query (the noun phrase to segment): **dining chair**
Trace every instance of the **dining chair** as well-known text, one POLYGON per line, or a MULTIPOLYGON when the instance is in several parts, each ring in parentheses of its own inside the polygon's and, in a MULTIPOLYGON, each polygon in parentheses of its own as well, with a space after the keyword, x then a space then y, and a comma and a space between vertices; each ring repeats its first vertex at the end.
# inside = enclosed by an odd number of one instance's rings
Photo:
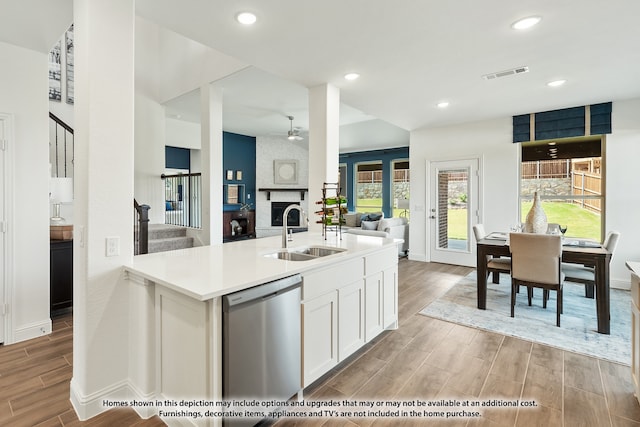
MULTIPOLYGON (((509 274, 511 269, 511 260, 507 258, 501 258, 497 257, 487 256, 487 277, 492 273, 492 281, 495 285, 499 283, 499 274, 504 273, 509 274)), ((483 224, 477 224, 473 226, 474 234, 477 242, 478 241, 486 237, 487 234, 484 228, 483 224)))
MULTIPOLYGON (((595 270, 594 266, 588 265, 583 265, 566 263, 562 263, 562 270, 565 275, 565 280, 571 282, 583 283, 585 287, 585 298, 594 298, 595 280, 595 270)), ((620 237, 620 233, 616 231, 610 231, 607 235, 603 244, 604 248, 613 255, 620 237)))
POLYGON ((533 288, 543 288, 543 308, 546 308, 549 292, 553 290, 557 292, 557 314, 556 325, 560 327, 560 316, 562 312, 562 289, 564 278, 561 267, 562 247, 561 235, 534 234, 530 233, 511 233, 509 242, 511 254, 511 279, 512 283, 511 296, 511 318, 514 314, 517 287, 522 285, 527 287, 528 306, 532 305, 533 288))

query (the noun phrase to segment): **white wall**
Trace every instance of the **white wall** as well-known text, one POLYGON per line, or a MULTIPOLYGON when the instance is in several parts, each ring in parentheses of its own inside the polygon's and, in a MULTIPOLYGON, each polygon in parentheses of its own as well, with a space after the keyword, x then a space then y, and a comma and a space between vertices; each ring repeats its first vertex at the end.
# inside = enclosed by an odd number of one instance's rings
POLYGON ((136 18, 135 92, 135 148, 134 155, 135 161, 134 196, 139 204, 146 204, 150 206, 149 215, 150 223, 164 223, 164 187, 160 176, 164 172, 165 158, 164 144, 165 136, 165 108, 158 103, 159 93, 159 31, 158 27, 141 18, 136 18))
POLYGON ((256 137, 256 192, 255 197, 256 221, 256 231, 257 237, 263 237, 271 235, 276 235, 281 232, 281 227, 271 227, 271 202, 298 202, 305 212, 309 214, 309 221, 314 223, 315 219, 312 211, 314 205, 309 203, 309 195, 305 193, 305 201, 300 201, 300 192, 272 192, 269 202, 265 192, 257 191, 258 188, 283 187, 308 188, 309 157, 308 141, 289 141, 286 137, 276 136, 272 137, 256 137), (283 159, 298 160, 298 184, 283 185, 274 183, 274 161, 283 159))
POLYGON ((159 69, 162 70, 160 85, 160 96, 159 101, 163 103, 176 97, 200 88, 203 84, 213 82, 238 71, 249 65, 188 38, 165 29, 160 29, 160 60, 159 69))
POLYGON ((621 281, 628 285, 630 279, 629 272, 624 265, 626 260, 640 261, 640 214, 640 192, 638 188, 637 166, 640 154, 640 98, 627 101, 614 102, 612 114, 612 134, 607 136, 606 153, 606 231, 615 230, 622 232, 611 266, 611 280, 621 281))
MULTIPOLYGON (((518 222, 518 178, 519 144, 512 144, 512 118, 507 118, 483 121, 433 129, 422 129, 411 132, 410 157, 412 199, 411 203, 410 258, 418 260, 429 260, 427 220, 429 207, 429 190, 425 187, 427 161, 475 157, 481 158, 481 196, 480 217, 487 230, 506 230, 512 224, 518 222)), ((628 259, 640 259, 640 250, 635 243, 640 237, 640 228, 635 220, 628 220, 640 207, 640 195, 633 183, 638 181, 633 174, 636 162, 640 155, 640 123, 637 119, 640 114, 640 100, 613 102, 613 133, 607 137, 607 162, 606 179, 607 185, 606 230, 618 230, 623 234, 611 266, 611 283, 619 287, 630 281, 624 263, 628 259)))
POLYGON ((486 224, 487 229, 502 229, 517 221, 518 210, 516 202, 518 195, 518 146, 511 143, 511 119, 509 118, 431 129, 418 130, 411 133, 410 151, 411 193, 410 258, 418 260, 429 260, 429 242, 428 213, 431 208, 429 202, 431 194, 426 186, 428 162, 433 161, 472 158, 480 158, 480 220, 486 224))
POLYGON ((193 149, 200 149, 202 145, 201 136, 201 128, 200 124, 171 118, 166 118, 166 134, 165 145, 169 146, 193 149))
POLYGON ((13 200, 7 200, 10 221, 8 225, 14 246, 7 251, 12 275, 7 285, 12 293, 12 300, 8 301, 10 305, 10 330, 6 338, 8 342, 24 340, 50 332, 51 326, 49 314, 49 167, 48 125, 46 118, 48 114, 48 55, 0 42, 0 94, 0 112, 13 115, 14 138, 9 147, 13 152, 13 200))

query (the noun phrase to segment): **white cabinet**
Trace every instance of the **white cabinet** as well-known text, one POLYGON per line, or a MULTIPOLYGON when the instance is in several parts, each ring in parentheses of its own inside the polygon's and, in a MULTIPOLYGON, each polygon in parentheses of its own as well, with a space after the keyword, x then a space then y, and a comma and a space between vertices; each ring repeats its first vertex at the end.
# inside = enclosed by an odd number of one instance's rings
POLYGON ((333 291, 303 303, 303 330, 304 338, 303 363, 304 385, 306 387, 336 365, 338 361, 338 330, 337 293, 333 291))
POLYGON ((348 357, 365 344, 365 331, 364 320, 365 322, 364 281, 361 279, 351 284, 338 289, 338 352, 339 362, 348 357))
POLYGON ((306 387, 381 333, 387 327, 397 328, 397 250, 395 246, 382 249, 362 257, 348 260, 302 274, 303 280, 302 292, 303 338, 303 383, 306 387))
POLYGON ((398 270, 397 265, 392 266, 383 271, 383 289, 382 293, 383 307, 383 327, 386 329, 392 328, 397 329, 398 311, 398 270))
POLYGON ((379 334, 383 329, 383 304, 382 300, 383 282, 383 273, 381 272, 365 277, 365 337, 367 342, 369 341, 379 334))

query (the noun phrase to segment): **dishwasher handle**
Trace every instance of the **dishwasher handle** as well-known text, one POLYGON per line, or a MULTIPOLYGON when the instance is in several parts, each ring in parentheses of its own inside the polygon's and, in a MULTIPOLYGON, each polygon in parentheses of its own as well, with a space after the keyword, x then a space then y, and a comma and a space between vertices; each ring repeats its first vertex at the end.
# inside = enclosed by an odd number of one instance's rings
POLYGON ((262 284, 248 289, 223 296, 223 310, 228 311, 237 306, 254 302, 258 302, 289 290, 289 288, 300 286, 302 282, 301 276, 298 274, 262 284))

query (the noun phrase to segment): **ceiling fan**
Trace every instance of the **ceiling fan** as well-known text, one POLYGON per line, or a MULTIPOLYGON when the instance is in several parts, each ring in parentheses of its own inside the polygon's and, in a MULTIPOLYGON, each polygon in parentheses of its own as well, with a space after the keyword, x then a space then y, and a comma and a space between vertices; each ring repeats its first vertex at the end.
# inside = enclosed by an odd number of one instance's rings
POLYGON ((293 121, 294 117, 292 116, 287 116, 290 121, 290 131, 289 129, 288 134, 287 138, 290 140, 295 141, 299 141, 303 140, 299 133, 300 133, 300 129, 298 128, 294 128, 293 125, 293 121))

